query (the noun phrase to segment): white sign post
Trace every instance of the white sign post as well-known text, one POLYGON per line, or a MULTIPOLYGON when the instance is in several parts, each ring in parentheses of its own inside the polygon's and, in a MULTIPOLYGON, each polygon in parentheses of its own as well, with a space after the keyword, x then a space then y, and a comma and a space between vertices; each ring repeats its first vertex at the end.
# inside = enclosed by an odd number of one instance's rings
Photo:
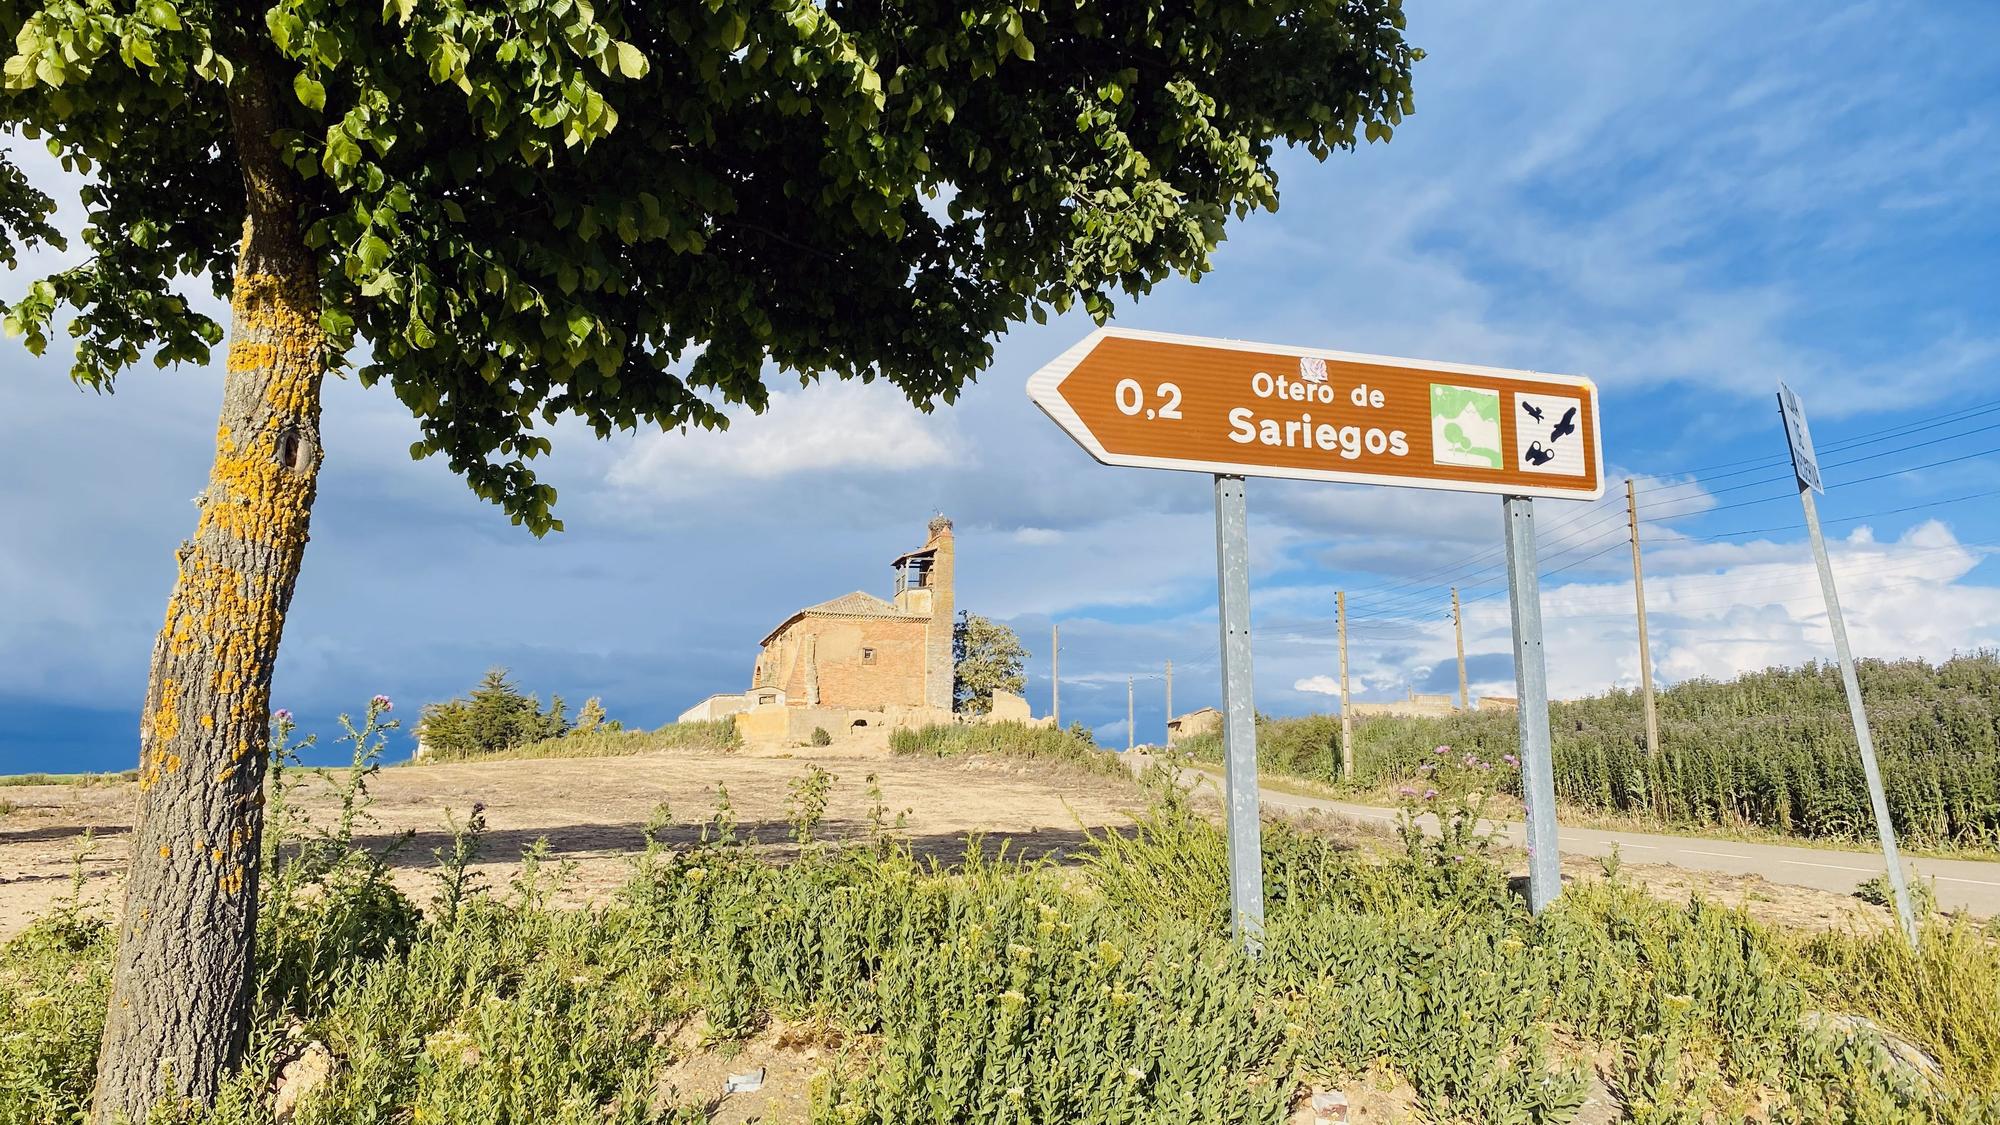
POLYGON ((1781 381, 1777 395, 1828 615, 1845 694, 1853 724, 1899 920, 1913 947, 1918 941, 1918 931, 1897 844, 1833 574, 1813 496, 1824 491, 1802 403, 1797 394, 1781 381))

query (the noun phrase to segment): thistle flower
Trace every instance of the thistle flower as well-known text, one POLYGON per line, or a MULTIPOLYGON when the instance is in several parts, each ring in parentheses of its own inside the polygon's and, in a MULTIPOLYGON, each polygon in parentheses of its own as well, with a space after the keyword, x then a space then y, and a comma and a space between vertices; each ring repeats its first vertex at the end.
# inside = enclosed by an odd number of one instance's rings
POLYGON ((283 723, 289 723, 293 720, 292 712, 288 709, 281 708, 274 712, 272 717, 276 722, 283 723))
POLYGON ((387 695, 377 694, 371 700, 371 708, 384 712, 393 711, 394 707, 392 701, 387 695))
POLYGON ((1430 800, 1435 799, 1438 795, 1438 791, 1434 788, 1427 788, 1423 794, 1423 800, 1430 800))
POLYGON ((1408 797, 1414 797, 1417 791, 1411 786, 1406 785, 1399 787, 1398 791, 1401 796, 1408 797))
POLYGON ((1448 745, 1438 745, 1433 751, 1434 756, 1442 757, 1448 754, 1451 749, 1448 745))
POLYGON ((1520 764, 1519 758, 1514 753, 1508 753, 1503 755, 1503 759, 1509 766, 1518 768, 1520 764))

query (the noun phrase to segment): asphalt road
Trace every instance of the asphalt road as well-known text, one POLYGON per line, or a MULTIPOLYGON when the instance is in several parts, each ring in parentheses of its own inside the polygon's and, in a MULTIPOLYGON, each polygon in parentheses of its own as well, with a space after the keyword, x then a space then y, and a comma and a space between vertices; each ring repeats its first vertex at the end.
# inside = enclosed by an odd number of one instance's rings
MULTIPOLYGON (((1636 863, 1666 864, 1687 869, 1760 876, 1773 882, 1846 894, 1885 870, 1880 853, 1561 826, 1558 834, 1564 855, 1603 856, 1616 844, 1622 857, 1636 863)), ((1962 908, 1980 916, 2000 915, 2000 862, 1904 857, 1904 867, 1911 877, 1932 880, 1940 909, 1948 911, 1962 908)), ((1262 806, 1281 811, 1320 811, 1360 819, 1394 823, 1395 810, 1275 791, 1267 787, 1260 792, 1262 806)), ((1524 825, 1518 822, 1496 822, 1500 837, 1515 847, 1525 846, 1524 825)), ((1220 777, 1200 770, 1198 783, 1220 788, 1220 777)), ((1427 818, 1426 830, 1436 831, 1435 819, 1427 818)))

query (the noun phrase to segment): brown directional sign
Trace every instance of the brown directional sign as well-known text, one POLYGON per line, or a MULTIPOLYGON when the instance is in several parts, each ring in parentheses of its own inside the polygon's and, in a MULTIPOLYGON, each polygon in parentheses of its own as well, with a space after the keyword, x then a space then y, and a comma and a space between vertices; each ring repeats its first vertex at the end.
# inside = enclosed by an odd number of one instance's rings
POLYGON ((1100 462, 1112 465, 1577 499, 1597 499, 1604 489, 1597 391, 1588 378, 1392 358, 1104 327, 1032 375, 1027 386, 1033 401, 1100 462))

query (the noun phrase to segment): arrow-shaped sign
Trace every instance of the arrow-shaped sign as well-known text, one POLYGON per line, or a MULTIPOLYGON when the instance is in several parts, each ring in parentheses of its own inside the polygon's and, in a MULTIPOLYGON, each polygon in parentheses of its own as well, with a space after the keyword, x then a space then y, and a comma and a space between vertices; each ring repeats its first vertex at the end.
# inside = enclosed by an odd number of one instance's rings
POLYGON ((1593 500, 1603 493, 1601 441, 1596 388, 1587 378, 1411 360, 1103 327, 1031 376, 1027 389, 1034 402, 1099 461, 1109 465, 1593 500))

